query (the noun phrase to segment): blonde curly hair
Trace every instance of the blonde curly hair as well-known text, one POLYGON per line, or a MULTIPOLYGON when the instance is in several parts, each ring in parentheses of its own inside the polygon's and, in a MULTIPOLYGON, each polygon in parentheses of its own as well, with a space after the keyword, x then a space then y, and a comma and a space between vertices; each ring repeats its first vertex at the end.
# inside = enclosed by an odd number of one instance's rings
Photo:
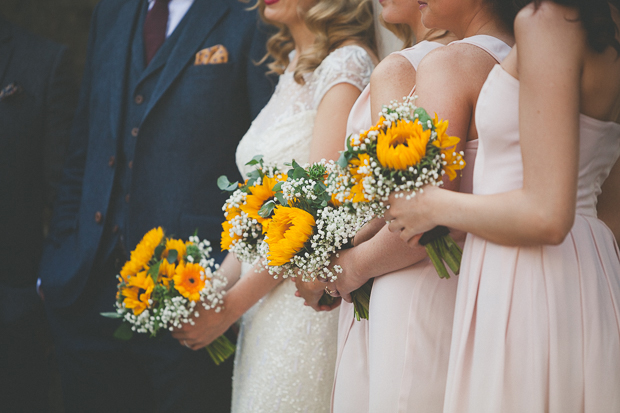
MULTIPOLYGON (((313 72, 321 63, 327 55, 344 44, 352 42, 364 46, 373 53, 377 54, 376 36, 374 26, 372 0, 319 0, 306 11, 298 10, 309 30, 316 36, 313 45, 307 50, 300 54, 297 65, 294 71, 294 78, 297 83, 304 84, 304 74, 313 72)), ((292 36, 285 25, 268 20, 264 15, 265 5, 264 0, 259 0, 253 8, 258 8, 261 18, 266 22, 277 27, 280 30, 267 41, 267 53, 259 63, 263 63, 272 57, 272 62, 268 63, 269 73, 282 74, 290 63, 289 54, 295 47, 292 36)))

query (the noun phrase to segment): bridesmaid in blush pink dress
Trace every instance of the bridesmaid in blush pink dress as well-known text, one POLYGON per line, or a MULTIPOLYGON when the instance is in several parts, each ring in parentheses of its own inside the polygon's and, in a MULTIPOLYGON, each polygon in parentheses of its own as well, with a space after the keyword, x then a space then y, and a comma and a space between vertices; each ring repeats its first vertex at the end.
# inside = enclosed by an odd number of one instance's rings
MULTIPOLYGON (((396 218, 389 226, 405 239, 438 223, 468 231, 458 289, 444 412, 493 413, 497 412, 560 413, 620 412, 620 252, 613 232, 597 216, 597 197, 612 168, 618 183, 620 146, 620 38, 599 36, 601 32, 614 33, 614 25, 620 26, 620 12, 607 2, 575 3, 574 8, 542 0, 539 5, 528 5, 519 15, 515 23, 517 46, 501 66, 495 66, 481 92, 476 116, 480 141, 474 177, 474 195, 457 194, 433 188, 411 202, 392 201, 389 218, 396 218), (460 209, 458 216, 449 212, 456 203, 460 209)), ((620 188, 605 187, 614 193, 607 199, 619 199, 620 188)), ((598 207, 602 210, 619 207, 602 202, 598 207)))
MULTIPOLYGON (((380 229, 371 239, 343 252, 336 261, 345 271, 334 285, 348 301, 348 293, 372 277, 376 277, 370 303, 370 320, 357 322, 354 318, 352 305, 347 302, 342 304, 339 322, 338 353, 332 406, 333 412, 442 412, 457 284, 457 276, 447 280, 440 279, 422 247, 412 250, 382 225, 377 225, 380 229)), ((461 102, 459 106, 443 104, 430 108, 444 117, 456 120, 450 124, 449 134, 463 137, 459 150, 467 149, 469 168, 473 167, 477 137, 470 121, 472 109, 488 72, 509 53, 512 41, 511 31, 497 23, 498 28, 490 31, 491 35, 477 33, 484 23, 501 19, 486 9, 484 18, 467 28, 465 24, 445 26, 466 38, 444 47, 439 43, 424 41, 411 48, 387 57, 377 68, 371 78, 370 88, 364 91, 352 109, 347 128, 349 133, 368 128, 377 120, 381 105, 415 91, 416 73, 421 60, 442 53, 434 71, 459 77, 449 81, 464 85, 446 92, 446 99, 461 102), (449 66, 444 59, 454 60, 449 66)), ((383 14, 386 21, 403 22, 404 16, 411 16, 408 22, 419 21, 419 12, 409 2, 385 1, 383 14), (407 14, 407 8, 416 12, 407 14)), ((471 22, 483 1, 467 0, 465 6, 473 11, 464 13, 460 7, 453 7, 447 21, 457 18, 471 22)), ((447 183, 452 190, 471 190, 471 172, 458 181, 447 183)), ((420 25, 423 34, 429 32, 420 25)))

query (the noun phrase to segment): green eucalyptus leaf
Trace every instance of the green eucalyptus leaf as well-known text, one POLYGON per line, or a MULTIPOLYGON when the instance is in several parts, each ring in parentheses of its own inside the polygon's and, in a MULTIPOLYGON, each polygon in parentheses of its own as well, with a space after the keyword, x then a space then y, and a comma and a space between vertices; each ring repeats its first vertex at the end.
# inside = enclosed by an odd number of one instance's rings
POLYGON ((158 261, 157 263, 150 267, 147 273, 153 280, 156 284, 158 277, 159 273, 159 269, 161 262, 162 261, 158 261))
POLYGON ((258 212, 258 215, 264 218, 268 218, 271 214, 276 205, 274 201, 272 200, 271 200, 262 205, 258 212))
POLYGON ((261 163, 262 159, 263 159, 263 155, 256 155, 250 161, 245 164, 248 166, 253 166, 261 163))
POLYGON ((161 244, 157 246, 154 252, 154 255, 157 260, 159 260, 161 256, 161 255, 165 248, 165 244, 161 244))
POLYGON ((282 186, 284 182, 282 181, 280 181, 273 186, 272 190, 275 192, 281 192, 282 190, 282 186))
POLYGON ((276 199, 278 200, 281 205, 287 205, 287 202, 282 193, 283 192, 276 192, 275 195, 276 199))
POLYGON ((341 152, 340 156, 337 162, 337 165, 345 169, 351 157, 351 154, 348 152, 341 152))
POLYGON ((168 252, 167 261, 171 264, 175 262, 177 260, 178 256, 178 251, 174 249, 173 249, 168 252))
POLYGON ((133 331, 131 330, 131 326, 129 323, 123 322, 116 330, 113 334, 113 337, 120 340, 127 341, 131 339, 133 335, 133 331))
POLYGON ((107 318, 115 319, 119 319, 123 317, 123 315, 116 312, 101 312, 100 315, 107 318))
POLYGON ((231 183, 225 175, 223 175, 218 178, 217 183, 219 189, 223 191, 230 192, 231 192, 238 188, 238 182, 231 183))
POLYGON ((433 119, 429 116, 429 115, 424 108, 419 107, 415 109, 414 114, 414 115, 418 115, 417 116, 420 121, 422 125, 424 130, 428 130, 428 121, 433 119))

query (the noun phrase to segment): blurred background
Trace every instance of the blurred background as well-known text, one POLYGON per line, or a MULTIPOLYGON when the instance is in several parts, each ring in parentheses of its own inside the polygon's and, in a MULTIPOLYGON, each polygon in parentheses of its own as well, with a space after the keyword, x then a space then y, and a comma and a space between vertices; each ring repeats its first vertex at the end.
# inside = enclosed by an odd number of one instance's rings
MULTIPOLYGON (((79 85, 86 57, 86 51, 91 14, 99 0, 0 0, 0 16, 12 23, 25 29, 41 37, 46 38, 69 47, 70 78, 77 89, 79 85)), ((42 344, 43 355, 39 367, 45 380, 41 388, 45 400, 39 401, 37 396, 37 412, 64 413, 60 381, 54 356, 51 338, 44 321, 44 316, 37 314, 19 322, 30 322, 33 336, 27 339, 33 338, 42 344)), ((0 411, 9 413, 16 412, 31 412, 31 408, 7 407, 6 400, 12 396, 0 388, 0 411)), ((49 220, 50 209, 46 207, 45 214, 49 220)), ((0 138, 6 138, 3 134, 3 128, 0 127, 0 138)), ((2 359, 0 369, 4 368, 5 359, 2 359)), ((4 374, 0 380, 9 379, 4 374)), ((1 328, 9 328, 3 324, 1 328)), ((33 386, 37 383, 33 378, 33 386)), ((4 146, 7 142, 1 141, 4 146)))
POLYGON ((99 0, 0 0, 0 13, 5 19, 38 35, 65 45, 69 47, 73 76, 77 84, 80 80, 85 60, 89 26, 92 12, 99 0))

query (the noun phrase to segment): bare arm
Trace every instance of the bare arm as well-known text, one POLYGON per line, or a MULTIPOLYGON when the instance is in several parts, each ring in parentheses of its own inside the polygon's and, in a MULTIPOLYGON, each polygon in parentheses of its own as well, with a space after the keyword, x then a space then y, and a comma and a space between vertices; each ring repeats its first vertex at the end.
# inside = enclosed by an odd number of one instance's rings
POLYGON ((620 243, 620 159, 612 169, 609 176, 603 185, 602 192, 598 198, 598 202, 597 206, 598 216, 612 231, 616 239, 616 241, 620 243))
MULTIPOLYGON (((281 279, 274 280, 265 269, 257 273, 253 267, 228 291, 225 297, 225 307, 220 313, 211 310, 207 311, 202 306, 198 306, 199 317, 195 319, 195 325, 185 324, 181 329, 173 331, 172 336, 182 344, 194 350, 199 350, 212 342, 227 331, 229 327, 259 300, 281 282, 281 279)), ((233 255, 229 254, 227 258, 233 255)))
POLYGON ((390 226, 390 230, 401 231, 402 239, 408 239, 437 225, 442 224, 475 234, 496 243, 510 245, 560 244, 572 226, 574 218, 577 181, 579 126, 579 98, 580 76, 585 45, 585 35, 571 17, 556 10, 568 10, 561 6, 544 3, 535 14, 531 6, 521 11, 515 25, 518 48, 517 68, 520 80, 519 123, 524 175, 522 189, 494 195, 478 196, 457 193, 431 188, 407 203, 394 200, 389 218, 396 218, 390 226))

